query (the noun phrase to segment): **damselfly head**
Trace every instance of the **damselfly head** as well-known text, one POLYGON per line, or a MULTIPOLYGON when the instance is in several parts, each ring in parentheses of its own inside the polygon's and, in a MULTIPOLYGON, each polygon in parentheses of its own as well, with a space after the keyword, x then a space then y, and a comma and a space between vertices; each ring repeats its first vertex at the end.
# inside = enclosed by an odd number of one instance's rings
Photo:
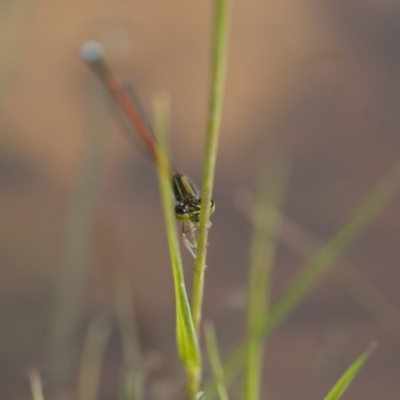
MULTIPOLYGON (((175 206, 175 215, 177 219, 182 222, 189 221, 194 223, 198 223, 200 219, 201 207, 201 199, 190 197, 192 198, 187 198, 180 202, 175 206)), ((210 206, 210 215, 214 213, 215 209, 215 202, 211 199, 210 206)))

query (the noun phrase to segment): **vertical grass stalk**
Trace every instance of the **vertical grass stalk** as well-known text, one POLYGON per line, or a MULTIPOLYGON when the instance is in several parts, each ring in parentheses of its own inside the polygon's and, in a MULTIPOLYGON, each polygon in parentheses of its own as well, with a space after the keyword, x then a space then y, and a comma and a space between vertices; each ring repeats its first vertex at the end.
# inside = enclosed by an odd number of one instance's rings
POLYGON ((256 400, 260 399, 264 345, 263 341, 260 337, 260 329, 268 316, 271 278, 271 274, 275 252, 275 240, 278 216, 277 209, 280 205, 283 191, 284 171, 273 168, 262 168, 258 173, 257 195, 255 201, 253 216, 253 238, 250 253, 250 272, 248 293, 247 332, 248 347, 247 352, 247 361, 244 386, 244 400, 256 400), (268 171, 265 178, 264 171, 268 171))
POLYGON ((172 267, 173 273, 176 307, 176 324, 177 342, 180 358, 186 370, 187 376, 187 394, 190 399, 195 399, 196 394, 199 390, 201 370, 201 357, 197 338, 194 327, 189 303, 186 291, 182 263, 180 250, 176 227, 176 222, 172 204, 171 177, 168 163, 162 160, 167 160, 166 129, 168 125, 168 110, 166 100, 160 97, 155 100, 155 133, 159 147, 158 148, 161 156, 158 161, 158 170, 160 189, 166 227, 172 267))
MULTIPOLYGON (((73 346, 73 339, 81 317, 82 296, 85 282, 87 265, 89 257, 89 241, 91 236, 96 210, 96 198, 101 184, 103 163, 106 146, 108 119, 107 114, 106 103, 96 90, 96 100, 91 111, 91 118, 86 146, 81 168, 78 174, 75 191, 73 195, 71 207, 66 223, 63 253, 58 273, 54 301, 54 314, 52 324, 52 335, 49 340, 48 355, 48 385, 51 391, 57 392, 63 389, 71 374, 75 353, 73 346)), ((58 397, 54 394, 54 398, 58 397)))
POLYGON ((224 373, 222 365, 219 351, 215 331, 213 325, 210 323, 205 325, 205 337, 208 356, 215 380, 217 385, 217 389, 219 396, 220 400, 229 400, 227 389, 225 385, 224 378, 224 373))
POLYGON ((82 354, 79 377, 78 388, 78 400, 94 400, 98 399, 101 380, 102 363, 107 344, 111 333, 112 327, 110 320, 104 316, 100 316, 93 321, 90 325, 86 336, 82 354))
POLYGON ((34 400, 45 400, 43 389, 42 381, 38 370, 36 369, 32 369, 29 373, 28 375, 30 387, 32 398, 34 400))
POLYGON ((114 297, 114 304, 121 341, 123 361, 123 367, 121 380, 122 385, 119 400, 143 400, 144 396, 145 373, 144 368, 144 362, 140 344, 139 334, 135 316, 132 289, 128 274, 125 271, 121 272, 115 274, 113 287, 114 297))
POLYGON ((211 82, 208 118, 205 148, 205 156, 203 172, 202 197, 202 210, 199 225, 199 232, 193 284, 192 303, 192 312, 194 324, 197 335, 199 335, 203 300, 205 263, 208 238, 210 211, 210 204, 212 197, 212 193, 215 171, 216 160, 222 111, 222 105, 226 71, 227 57, 228 27, 229 0, 215 0, 215 7, 212 61, 211 82))

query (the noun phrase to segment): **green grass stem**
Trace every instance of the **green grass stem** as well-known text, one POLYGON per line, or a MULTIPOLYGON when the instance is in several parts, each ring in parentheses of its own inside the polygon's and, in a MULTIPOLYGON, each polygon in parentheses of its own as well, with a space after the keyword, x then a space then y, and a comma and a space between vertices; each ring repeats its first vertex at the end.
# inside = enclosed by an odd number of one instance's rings
MULTIPOLYGON (((199 378, 201 371, 201 357, 197 337, 195 331, 185 285, 181 256, 176 226, 176 220, 173 212, 171 184, 171 178, 168 163, 164 162, 160 162, 158 166, 159 183, 166 227, 173 274, 176 305, 176 322, 177 342, 180 358, 187 372, 187 391, 189 398, 194 399, 200 385, 199 378)), ((166 154, 167 154, 166 133, 169 118, 167 103, 165 98, 158 97, 155 101, 154 107, 155 111, 155 132, 162 160, 167 159, 166 154)))
POLYGON ((134 308, 133 296, 131 284, 129 277, 125 271, 115 275, 114 282, 114 299, 115 311, 121 339, 122 348, 123 364, 122 377, 121 381, 122 385, 120 396, 120 400, 142 400, 144 397, 144 389, 145 375, 143 357, 140 344, 138 329, 136 322, 134 308))
POLYGON ((210 97, 205 149, 205 154, 203 174, 202 194, 202 210, 199 224, 197 248, 197 254, 194 273, 192 299, 192 311, 195 330, 199 336, 202 313, 205 264, 207 248, 209 227, 210 209, 215 171, 220 126, 221 122, 223 95, 224 92, 227 58, 229 0, 215 0, 213 46, 210 97))
POLYGON ((112 327, 111 321, 106 316, 100 316, 93 321, 90 325, 85 340, 82 354, 81 361, 78 385, 78 400, 96 400, 99 395, 101 376, 102 364, 107 344, 111 333, 112 327))
POLYGON ((260 340, 259 333, 260 325, 268 318, 272 267, 275 254, 275 241, 278 218, 277 208, 281 203, 285 177, 282 168, 281 172, 274 168, 267 168, 263 165, 258 172, 257 192, 253 214, 253 237, 250 252, 250 271, 248 293, 247 328, 247 339, 248 343, 246 368, 244 386, 244 400, 260 400, 264 347, 264 341, 260 340))
POLYGON ((205 325, 205 338, 208 356, 215 381, 216 382, 217 390, 220 400, 229 400, 227 389, 225 385, 224 378, 224 373, 221 361, 218 345, 214 328, 210 322, 205 325))

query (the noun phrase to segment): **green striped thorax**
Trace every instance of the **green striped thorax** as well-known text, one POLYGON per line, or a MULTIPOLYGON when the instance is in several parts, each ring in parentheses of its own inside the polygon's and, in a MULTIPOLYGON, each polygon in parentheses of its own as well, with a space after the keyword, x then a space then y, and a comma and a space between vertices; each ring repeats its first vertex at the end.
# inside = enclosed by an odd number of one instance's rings
MULTIPOLYGON (((172 177, 172 187, 175 198, 178 203, 175 207, 175 215, 178 220, 183 222, 188 221, 195 223, 198 223, 200 219, 201 207, 201 200, 198 196, 198 192, 187 176, 180 173, 175 172, 172 177)), ((210 209, 210 215, 215 211, 215 204, 213 200, 211 200, 210 209)))

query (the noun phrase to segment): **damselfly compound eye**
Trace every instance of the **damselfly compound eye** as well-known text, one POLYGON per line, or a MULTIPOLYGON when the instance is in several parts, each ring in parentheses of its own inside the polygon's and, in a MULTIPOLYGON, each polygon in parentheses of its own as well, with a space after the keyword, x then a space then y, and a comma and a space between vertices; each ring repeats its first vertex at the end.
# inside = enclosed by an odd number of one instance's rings
POLYGON ((178 220, 184 222, 184 221, 188 221, 190 218, 190 216, 186 209, 184 204, 182 203, 180 203, 175 206, 175 215, 177 219, 178 220))

